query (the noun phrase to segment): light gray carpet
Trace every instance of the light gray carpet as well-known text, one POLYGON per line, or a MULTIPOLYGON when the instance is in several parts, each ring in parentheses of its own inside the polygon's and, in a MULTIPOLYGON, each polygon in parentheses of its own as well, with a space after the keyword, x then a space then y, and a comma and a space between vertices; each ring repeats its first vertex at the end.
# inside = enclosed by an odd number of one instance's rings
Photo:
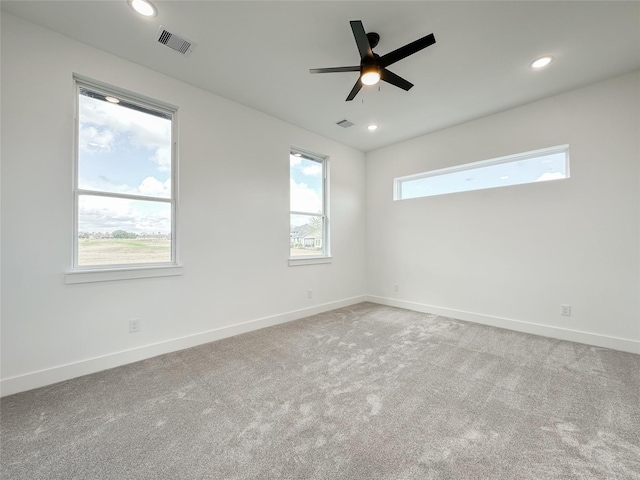
POLYGON ((640 356, 528 335, 400 309, 365 303, 4 398, 1 407, 2 447, 2 479, 423 479, 640 479, 640 356))

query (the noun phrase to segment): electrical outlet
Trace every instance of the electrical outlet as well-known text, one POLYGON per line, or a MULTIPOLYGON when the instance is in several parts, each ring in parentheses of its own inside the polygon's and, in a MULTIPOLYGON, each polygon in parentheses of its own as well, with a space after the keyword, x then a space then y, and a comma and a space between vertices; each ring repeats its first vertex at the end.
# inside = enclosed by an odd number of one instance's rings
POLYGON ((399 284, 394 284, 394 292, 399 292, 399 284))
POLYGON ((129 322, 129 332, 131 333, 135 333, 140 331, 140 321, 139 317, 134 319, 130 319, 129 322))
POLYGON ((307 292, 307 298, 309 298, 309 299, 313 297, 313 293, 312 289, 308 289, 307 292))
POLYGON ((565 304, 561 305, 561 315, 566 316, 571 316, 571 306, 569 305, 563 305, 565 304))

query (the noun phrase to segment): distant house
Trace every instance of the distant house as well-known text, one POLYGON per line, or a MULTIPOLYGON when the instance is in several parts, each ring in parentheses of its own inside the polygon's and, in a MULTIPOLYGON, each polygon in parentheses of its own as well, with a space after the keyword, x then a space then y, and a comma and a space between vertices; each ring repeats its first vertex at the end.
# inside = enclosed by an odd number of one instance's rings
POLYGON ((322 249, 322 233, 316 229, 315 229, 310 225, 307 224, 293 227, 290 234, 291 240, 291 247, 296 248, 305 248, 322 249))

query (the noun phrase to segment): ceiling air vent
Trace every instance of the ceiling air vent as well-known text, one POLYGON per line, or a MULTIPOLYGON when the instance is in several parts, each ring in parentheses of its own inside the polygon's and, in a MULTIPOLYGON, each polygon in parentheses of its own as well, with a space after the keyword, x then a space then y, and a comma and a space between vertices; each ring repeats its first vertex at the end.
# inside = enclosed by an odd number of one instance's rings
POLYGON ((187 40, 176 34, 170 32, 164 27, 160 25, 156 39, 158 43, 162 44, 183 55, 189 56, 197 45, 192 42, 187 40))
POLYGON ((336 124, 344 128, 347 128, 355 124, 345 119, 342 120, 336 123, 336 124))

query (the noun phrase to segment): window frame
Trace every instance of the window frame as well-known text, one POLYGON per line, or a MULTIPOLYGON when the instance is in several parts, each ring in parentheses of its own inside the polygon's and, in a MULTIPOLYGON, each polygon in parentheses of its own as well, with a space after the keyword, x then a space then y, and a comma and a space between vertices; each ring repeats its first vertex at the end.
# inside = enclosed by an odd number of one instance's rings
MULTIPOLYGON (((427 178, 448 175, 448 174, 472 170, 482 167, 487 167, 504 164, 514 163, 519 161, 563 153, 565 156, 565 166, 566 176, 560 180, 566 180, 570 178, 569 147, 568 143, 551 147, 509 155, 501 157, 464 164, 400 177, 393 178, 393 200, 398 201, 461 193, 490 189, 529 184, 534 183, 539 183, 539 181, 514 183, 464 190, 460 190, 430 195, 425 195, 402 198, 402 183, 427 178)), ((544 179, 544 182, 553 180, 544 179)))
MULTIPOLYGON (((320 162, 322 169, 322 211, 320 214, 291 210, 291 189, 289 193, 289 256, 288 260, 289 266, 308 265, 327 263, 331 263, 332 259, 331 254, 330 229, 329 200, 329 175, 330 161, 329 156, 311 152, 305 149, 290 145, 289 156, 297 154, 312 161, 320 162), (322 253, 318 255, 307 255, 291 256, 291 215, 317 216, 322 219, 323 230, 322 235, 322 253)), ((291 165, 289 162, 289 181, 291 178, 291 165)))
POLYGON ((178 214, 178 160, 177 155, 178 107, 132 92, 74 74, 74 154, 72 174, 73 200, 73 233, 71 267, 65 274, 65 283, 83 283, 87 282, 178 275, 182 274, 182 268, 179 263, 178 250, 177 218, 178 214), (169 198, 85 189, 79 187, 80 158, 79 154, 80 102, 81 89, 88 90, 102 96, 113 96, 132 105, 138 106, 143 110, 167 115, 171 122, 171 189, 169 198), (79 214, 80 198, 83 194, 108 198, 156 202, 170 205, 171 217, 171 260, 166 262, 130 263, 125 264, 117 263, 101 265, 79 265, 78 260, 79 236, 79 214))

